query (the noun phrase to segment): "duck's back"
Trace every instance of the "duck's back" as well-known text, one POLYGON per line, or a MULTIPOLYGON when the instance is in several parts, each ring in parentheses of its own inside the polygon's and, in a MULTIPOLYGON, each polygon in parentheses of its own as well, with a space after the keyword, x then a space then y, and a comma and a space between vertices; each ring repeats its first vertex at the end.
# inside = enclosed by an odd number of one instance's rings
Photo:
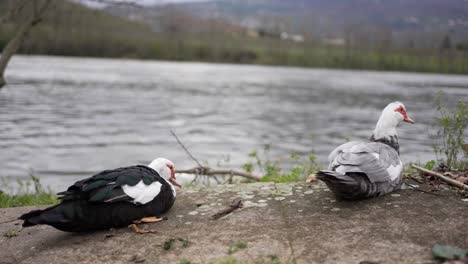
POLYGON ((402 164, 397 151, 388 145, 378 142, 349 142, 340 146, 333 150, 329 157, 330 164, 328 170, 320 171, 317 175, 320 180, 324 181, 335 194, 339 198, 355 200, 378 196, 392 191, 399 187, 401 183, 402 164))

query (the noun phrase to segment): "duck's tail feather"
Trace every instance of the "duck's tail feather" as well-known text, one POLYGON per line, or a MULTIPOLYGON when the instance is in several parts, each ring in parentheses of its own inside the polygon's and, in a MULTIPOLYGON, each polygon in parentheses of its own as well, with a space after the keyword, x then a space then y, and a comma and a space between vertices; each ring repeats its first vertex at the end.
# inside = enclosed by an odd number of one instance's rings
POLYGON ((342 174, 335 171, 326 170, 322 170, 316 173, 317 179, 323 181, 334 194, 340 199, 353 200, 357 200, 367 198, 367 193, 364 192, 363 185, 365 180, 360 173, 351 173, 342 174))
POLYGON ((39 224, 40 224, 40 215, 45 211, 43 210, 34 210, 32 211, 27 213, 20 216, 18 219, 23 220, 24 220, 23 225, 21 226, 26 227, 33 226, 39 224))
POLYGON ((22 215, 17 219, 21 220, 24 220, 23 225, 21 226, 26 227, 43 224, 50 224, 51 220, 53 222, 59 220, 63 220, 61 219, 56 219, 60 217, 60 215, 56 213, 55 213, 53 209, 54 209, 60 205, 55 205, 42 210, 34 210, 29 212, 22 215))

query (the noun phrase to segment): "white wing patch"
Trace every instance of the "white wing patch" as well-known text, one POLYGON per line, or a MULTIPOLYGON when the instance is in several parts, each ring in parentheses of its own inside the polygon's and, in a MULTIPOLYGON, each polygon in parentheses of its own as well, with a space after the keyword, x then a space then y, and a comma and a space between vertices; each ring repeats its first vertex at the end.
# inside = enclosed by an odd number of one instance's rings
POLYGON ((376 156, 377 161, 378 160, 380 159, 380 155, 378 153, 373 152, 371 153, 375 158, 376 156))
POLYGON ((145 185, 142 180, 139 183, 134 186, 127 185, 123 185, 122 188, 123 192, 134 199, 133 203, 136 203, 145 204, 153 200, 160 192, 160 190, 162 185, 159 181, 154 182, 149 185, 145 185))
POLYGON ((387 172, 388 172, 392 181, 393 181, 399 177, 400 177, 402 170, 402 163, 401 160, 397 166, 391 165, 387 168, 387 172))

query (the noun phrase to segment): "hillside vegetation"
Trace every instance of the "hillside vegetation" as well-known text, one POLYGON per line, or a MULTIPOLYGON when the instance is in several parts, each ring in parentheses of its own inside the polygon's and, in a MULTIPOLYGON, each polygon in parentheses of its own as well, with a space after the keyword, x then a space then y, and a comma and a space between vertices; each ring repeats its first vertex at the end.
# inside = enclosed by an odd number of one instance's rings
MULTIPOLYGON (((279 39, 275 36, 250 36, 238 30, 234 32, 185 32, 181 30, 155 33, 150 26, 135 22, 97 10, 90 9, 75 3, 59 1, 57 5, 48 11, 43 21, 33 29, 29 37, 19 51, 23 54, 39 54, 73 56, 108 57, 171 60, 261 64, 268 65, 287 65, 294 66, 409 71, 455 73, 468 74, 468 62, 466 50, 448 49, 443 50, 405 48, 388 50, 383 48, 335 47, 307 41, 298 43, 279 39)), ((0 49, 4 47, 14 32, 12 24, 0 24, 0 49)), ((7 11, 5 1, 0 1, 0 12, 7 11)))

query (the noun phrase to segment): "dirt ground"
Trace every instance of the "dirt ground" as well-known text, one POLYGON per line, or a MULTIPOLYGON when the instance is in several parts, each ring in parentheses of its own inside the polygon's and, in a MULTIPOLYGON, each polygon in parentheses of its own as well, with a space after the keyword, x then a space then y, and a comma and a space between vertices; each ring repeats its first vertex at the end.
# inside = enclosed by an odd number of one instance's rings
MULTIPOLYGON (((434 263, 430 248, 436 243, 464 247, 468 241, 468 202, 451 191, 441 191, 439 196, 406 189, 383 197, 357 202, 338 202, 323 184, 315 182, 287 184, 261 183, 217 186, 212 188, 193 187, 179 191, 176 203, 167 215, 168 221, 143 225, 144 228, 159 230, 156 234, 139 235, 126 228, 86 234, 72 234, 59 231, 47 226, 38 226, 22 229, 18 222, 0 224, 0 263, 197 263, 367 263, 434 263), (228 206, 234 198, 241 198, 245 206, 218 220, 212 220, 210 216, 228 206)), ((22 207, 18 208, 0 209, 0 222, 15 218, 36 207, 22 207)))

